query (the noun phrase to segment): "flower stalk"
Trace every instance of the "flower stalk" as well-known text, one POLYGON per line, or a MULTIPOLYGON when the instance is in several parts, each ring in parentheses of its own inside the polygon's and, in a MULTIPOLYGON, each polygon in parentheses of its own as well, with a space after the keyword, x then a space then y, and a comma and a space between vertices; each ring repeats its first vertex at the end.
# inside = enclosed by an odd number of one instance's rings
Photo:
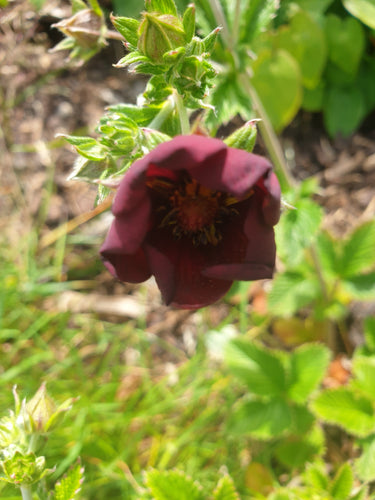
POLYGON ((32 491, 30 486, 28 485, 21 485, 20 490, 21 490, 22 500, 32 500, 32 491))
POLYGON ((179 118, 181 130, 181 134, 184 135, 188 135, 190 132, 190 125, 186 107, 184 105, 181 95, 177 92, 176 91, 173 93, 173 97, 177 113, 179 118))

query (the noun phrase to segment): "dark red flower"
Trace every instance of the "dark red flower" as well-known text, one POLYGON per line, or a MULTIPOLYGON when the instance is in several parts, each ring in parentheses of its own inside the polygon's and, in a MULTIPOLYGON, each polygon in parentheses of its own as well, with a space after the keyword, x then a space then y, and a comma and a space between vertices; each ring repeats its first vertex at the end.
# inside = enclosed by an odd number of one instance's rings
POLYGON ((154 275, 166 303, 177 307, 195 309, 211 304, 227 293, 234 280, 254 280, 272 277, 275 261, 275 246, 273 226, 278 222, 280 211, 280 188, 270 163, 264 158, 241 150, 227 147, 221 140, 195 135, 177 137, 159 145, 147 155, 133 164, 120 184, 113 205, 114 220, 101 250, 105 265, 113 275, 123 282, 139 283, 154 275))

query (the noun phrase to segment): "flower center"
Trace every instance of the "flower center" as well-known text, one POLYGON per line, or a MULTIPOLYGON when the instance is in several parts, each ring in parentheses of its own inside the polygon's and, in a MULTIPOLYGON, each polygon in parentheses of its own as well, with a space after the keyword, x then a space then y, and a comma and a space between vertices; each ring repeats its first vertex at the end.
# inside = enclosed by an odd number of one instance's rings
POLYGON ((187 233, 201 231, 206 227, 214 223, 219 207, 219 200, 221 193, 215 193, 208 189, 200 185, 194 180, 184 185, 184 190, 176 190, 171 198, 172 204, 176 212, 177 221, 182 231, 187 233))
POLYGON ((225 216, 238 214, 237 210, 229 206, 239 202, 240 201, 223 192, 211 190, 200 184, 194 179, 187 177, 182 182, 174 183, 165 179, 155 178, 148 182, 148 186, 164 198, 167 198, 167 203, 163 203, 158 206, 158 211, 167 211, 160 223, 160 227, 172 226, 173 235, 177 238, 184 236, 189 236, 192 240, 194 245, 205 244, 217 245, 222 238, 217 226, 222 223, 225 216))

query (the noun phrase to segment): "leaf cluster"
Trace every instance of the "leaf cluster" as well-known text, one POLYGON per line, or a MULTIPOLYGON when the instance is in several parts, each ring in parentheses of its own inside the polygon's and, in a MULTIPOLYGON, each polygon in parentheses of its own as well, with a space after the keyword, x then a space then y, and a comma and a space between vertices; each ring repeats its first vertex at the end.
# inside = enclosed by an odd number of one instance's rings
POLYGON ((312 313, 315 319, 331 319, 336 320, 346 317, 348 304, 353 300, 364 301, 374 300, 375 294, 374 250, 375 246, 375 223, 372 219, 361 224, 346 238, 335 238, 321 227, 323 214, 321 207, 309 198, 317 188, 314 180, 310 179, 297 188, 289 199, 294 208, 286 210, 276 230, 279 255, 286 269, 276 276, 268 299, 269 311, 276 316, 290 317, 307 307, 312 308, 312 313))

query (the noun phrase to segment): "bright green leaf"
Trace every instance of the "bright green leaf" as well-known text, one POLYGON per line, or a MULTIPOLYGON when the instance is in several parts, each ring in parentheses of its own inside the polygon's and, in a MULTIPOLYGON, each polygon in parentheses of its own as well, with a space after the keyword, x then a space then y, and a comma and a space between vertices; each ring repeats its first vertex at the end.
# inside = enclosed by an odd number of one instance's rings
POLYGON ((289 429, 291 422, 291 415, 289 407, 286 401, 280 398, 275 397, 267 401, 255 400, 246 402, 240 406, 239 410, 233 414, 229 427, 229 432, 239 435, 250 435, 259 439, 269 440, 282 435, 285 431, 289 429))
POLYGON ((205 500, 200 486, 191 478, 184 473, 176 470, 168 471, 153 470, 146 471, 145 476, 145 482, 149 491, 153 496, 154 500, 205 500))
POLYGON ((289 396, 295 401, 301 403, 305 402, 308 396, 318 387, 324 376, 327 369, 330 357, 330 350, 322 344, 306 344, 295 349, 290 358, 290 387, 288 391, 289 396))
POLYGON ((357 228, 351 235, 344 245, 341 263, 341 276, 346 277, 352 277, 375 266, 375 220, 371 220, 357 228))
POLYGON ((279 224, 276 227, 276 239, 279 255, 288 265, 289 268, 296 267, 301 261, 304 255, 304 251, 312 242, 319 229, 322 220, 323 214, 322 208, 316 203, 309 199, 301 199, 293 202, 294 209, 290 209, 284 212, 279 224))
POLYGON ((364 481, 375 481, 375 435, 373 435, 361 442, 363 449, 362 454, 356 459, 355 463, 355 467, 359 477, 364 481))
POLYGON ((226 350, 226 361, 230 371, 245 383, 252 394, 268 397, 272 397, 280 394, 284 391, 286 382, 284 368, 279 358, 270 350, 262 347, 258 344, 240 339, 236 339, 228 343, 226 350))
POLYGON ((325 390, 319 394, 312 404, 312 408, 317 415, 325 421, 339 426, 345 429, 347 432, 359 437, 364 437, 375 431, 375 420, 374 411, 370 400, 355 394, 347 387, 339 387, 341 388, 325 390))
POLYGON ((66 476, 60 482, 56 484, 55 489, 55 494, 54 498, 57 500, 74 500, 79 498, 79 493, 83 479, 83 470, 82 465, 78 464, 70 470, 66 476))
POLYGON ((124 17, 117 17, 111 16, 111 20, 114 26, 119 33, 123 36, 125 40, 133 46, 137 48, 138 38, 138 30, 140 23, 136 19, 124 17))
POLYGON ((330 485, 329 489, 330 493, 334 499, 339 500, 343 500, 348 498, 352 489, 353 485, 353 472, 351 467, 348 463, 344 463, 337 472, 330 485))
POLYGON ((252 67, 253 73, 252 83, 265 109, 268 116, 276 131, 280 131, 284 127, 293 119, 300 107, 302 100, 302 90, 300 70, 297 62, 288 52, 281 50, 273 52, 266 50, 258 55, 258 59, 254 62, 252 67))
POLYGON ((145 0, 145 6, 147 11, 149 12, 153 12, 162 14, 166 14, 175 16, 177 15, 177 11, 176 6, 173 0, 145 0))
POLYGON ((193 5, 189 5, 187 9, 185 11, 183 17, 183 26, 186 38, 186 42, 189 43, 191 40, 195 32, 195 6, 193 5))
POLYGON ((341 282, 341 285, 345 291, 349 294, 351 298, 355 300, 369 301, 375 299, 375 272, 366 274, 355 276, 351 278, 347 278, 341 282))
POLYGON ((343 5, 350 13, 372 29, 375 29, 375 0, 343 0, 343 5))
POLYGON ((288 24, 281 27, 276 37, 276 42, 279 48, 286 50, 296 59, 300 66, 303 85, 308 88, 315 88, 320 80, 326 61, 327 52, 324 33, 317 22, 312 18, 308 12, 299 10, 292 18, 288 24))
POLYGON ((368 397, 373 400, 375 400, 375 356, 354 356, 353 361, 352 371, 355 378, 352 382, 352 385, 357 389, 362 392, 364 396, 368 397))
POLYGON ((231 477, 225 474, 219 481, 213 495, 214 500, 241 500, 236 490, 235 486, 231 477))
POLYGON ((268 309, 270 313, 276 316, 280 316, 287 317, 291 316, 303 307, 311 303, 319 298, 321 294, 321 290, 320 285, 317 279, 298 272, 287 271, 277 275, 273 281, 271 290, 268 296, 268 309))

